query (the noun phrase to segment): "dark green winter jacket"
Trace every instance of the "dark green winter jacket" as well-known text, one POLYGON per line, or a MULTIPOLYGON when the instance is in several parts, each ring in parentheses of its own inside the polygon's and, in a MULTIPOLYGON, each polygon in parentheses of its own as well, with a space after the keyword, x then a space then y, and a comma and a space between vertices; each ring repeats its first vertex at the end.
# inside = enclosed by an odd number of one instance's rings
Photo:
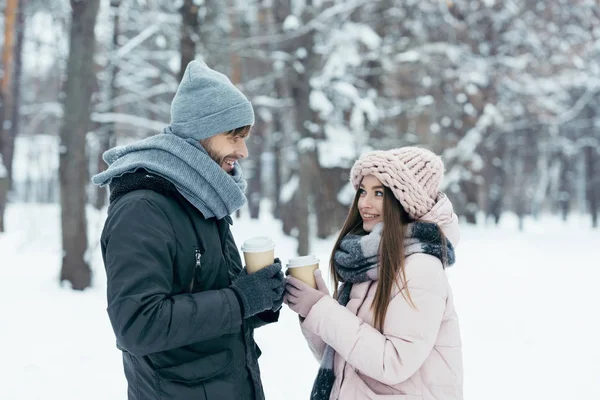
POLYGON ((101 247, 107 275, 108 314, 117 339, 117 347, 122 350, 129 400, 264 399, 257 359, 261 353, 252 337, 254 328, 277 320, 278 313, 267 312, 244 321, 238 299, 229 286, 232 279, 243 269, 240 257, 230 230, 231 219, 206 219, 166 180, 143 170, 116 178, 111 185, 111 198, 107 218, 101 238, 101 247))

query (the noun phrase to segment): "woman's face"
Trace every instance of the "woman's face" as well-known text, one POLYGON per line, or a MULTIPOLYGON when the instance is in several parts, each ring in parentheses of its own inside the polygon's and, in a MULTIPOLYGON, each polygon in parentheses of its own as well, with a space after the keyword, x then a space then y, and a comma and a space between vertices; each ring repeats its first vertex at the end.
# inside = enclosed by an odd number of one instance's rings
POLYGON ((363 178, 359 188, 358 210, 363 221, 363 229, 367 232, 371 232, 374 226, 378 223, 383 221, 383 204, 384 188, 381 182, 376 177, 369 175, 363 178))

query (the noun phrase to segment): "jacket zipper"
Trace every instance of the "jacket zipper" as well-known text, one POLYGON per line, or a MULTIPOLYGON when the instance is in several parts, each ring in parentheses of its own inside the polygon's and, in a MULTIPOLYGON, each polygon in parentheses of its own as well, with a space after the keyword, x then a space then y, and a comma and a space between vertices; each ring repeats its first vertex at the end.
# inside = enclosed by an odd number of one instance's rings
POLYGON ((196 262, 190 287, 190 292, 193 293, 196 277, 196 275, 201 266, 201 257, 202 255, 199 249, 195 249, 195 256, 196 262))

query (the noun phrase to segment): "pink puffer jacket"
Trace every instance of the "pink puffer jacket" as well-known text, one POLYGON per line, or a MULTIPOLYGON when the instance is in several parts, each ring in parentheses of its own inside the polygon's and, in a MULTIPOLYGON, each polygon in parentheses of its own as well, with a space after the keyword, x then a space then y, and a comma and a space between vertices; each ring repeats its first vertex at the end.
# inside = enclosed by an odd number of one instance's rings
MULTIPOLYGON (((454 305, 452 292, 441 262, 435 257, 424 254, 415 254, 406 258, 405 270, 411 297, 417 308, 413 308, 396 289, 387 311, 382 333, 373 327, 373 313, 371 309, 377 283, 371 281, 353 285, 349 302, 345 308, 330 296, 325 296, 315 304, 302 324, 302 330, 315 357, 320 361, 326 343, 335 349, 334 368, 335 380, 330 400, 362 400, 366 399, 411 400, 463 400, 462 385, 463 377, 461 341, 458 320, 454 305)), ((444 196, 429 214, 421 219, 439 224, 455 248, 459 239, 458 221, 449 202, 444 196)))

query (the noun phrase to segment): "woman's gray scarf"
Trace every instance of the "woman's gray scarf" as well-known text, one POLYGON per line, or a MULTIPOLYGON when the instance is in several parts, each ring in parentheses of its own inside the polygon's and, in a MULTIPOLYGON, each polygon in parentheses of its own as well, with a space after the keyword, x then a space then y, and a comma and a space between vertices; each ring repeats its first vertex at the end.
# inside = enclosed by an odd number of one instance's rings
POLYGON ((232 214, 243 206, 247 200, 244 194, 246 187, 246 182, 243 178, 241 168, 236 161, 233 176, 224 171, 210 156, 200 143, 194 139, 185 139, 172 134, 168 126, 162 133, 137 142, 132 144, 113 148, 103 154, 103 159, 110 166, 107 170, 94 176, 91 181, 99 186, 109 185, 113 179, 142 168, 150 171, 172 182, 180 193, 207 218, 215 217, 219 219, 232 214))
MULTIPOLYGON (((339 248, 334 255, 335 269, 343 283, 338 296, 338 302, 344 306, 348 304, 353 283, 378 280, 378 255, 383 223, 379 223, 374 228, 372 232, 366 235, 347 234, 342 240, 339 248)), ((424 222, 415 222, 408 225, 404 243, 405 257, 418 253, 422 253, 432 255, 440 259, 444 268, 454 264, 455 260, 454 249, 451 243, 440 234, 440 229, 437 224, 424 222)), ((331 346, 327 345, 322 358, 318 374, 315 380, 311 394, 311 400, 329 400, 335 377, 333 369, 335 351, 331 346)))

